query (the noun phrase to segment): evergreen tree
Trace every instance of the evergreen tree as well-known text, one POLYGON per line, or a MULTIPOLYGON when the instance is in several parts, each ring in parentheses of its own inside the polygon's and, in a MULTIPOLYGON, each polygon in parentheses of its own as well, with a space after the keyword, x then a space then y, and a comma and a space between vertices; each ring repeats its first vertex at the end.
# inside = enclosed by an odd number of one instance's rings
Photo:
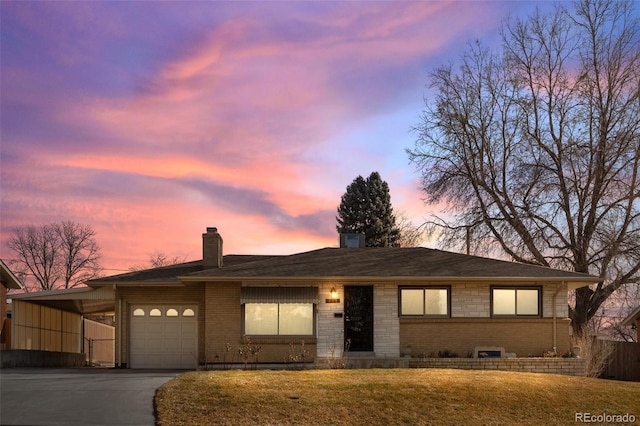
POLYGON ((358 176, 346 189, 346 193, 342 196, 340 205, 337 210, 338 216, 336 217, 338 224, 336 228, 339 233, 365 233, 365 246, 370 247, 399 247, 400 230, 396 224, 396 220, 391 203, 388 183, 382 180, 378 172, 372 172, 370 176, 365 180, 362 176, 358 176))

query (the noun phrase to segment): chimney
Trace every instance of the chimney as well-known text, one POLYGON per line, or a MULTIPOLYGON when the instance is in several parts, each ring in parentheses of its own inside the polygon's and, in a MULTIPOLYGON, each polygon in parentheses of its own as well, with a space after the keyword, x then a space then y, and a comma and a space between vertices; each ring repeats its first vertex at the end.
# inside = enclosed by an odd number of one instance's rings
POLYGON ((340 233, 340 248, 365 248, 365 233, 340 233))
POLYGON ((223 266, 223 240, 216 227, 207 227, 207 232, 203 234, 203 258, 202 263, 203 269, 219 268, 223 266))

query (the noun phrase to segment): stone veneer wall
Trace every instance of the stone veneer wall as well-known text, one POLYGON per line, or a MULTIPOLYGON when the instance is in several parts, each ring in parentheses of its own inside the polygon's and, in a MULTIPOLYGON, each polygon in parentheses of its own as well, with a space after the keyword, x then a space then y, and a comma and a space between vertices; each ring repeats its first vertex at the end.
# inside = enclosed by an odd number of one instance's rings
MULTIPOLYGON (((491 284, 487 283, 461 283, 451 286, 451 318, 489 318, 491 315, 491 284)), ((557 290, 556 315, 557 318, 568 318, 567 287, 566 283, 548 283, 541 286, 543 303, 542 313, 544 318, 553 318, 553 299, 557 290)))
POLYGON ((398 294, 397 285, 390 283, 376 284, 374 288, 374 352, 377 357, 400 357, 400 326, 398 314, 398 294))
POLYGON ((578 358, 501 358, 485 359, 463 358, 414 358, 409 361, 409 367, 414 368, 441 368, 456 369, 479 370, 495 370, 538 373, 559 374, 577 376, 584 376, 585 364, 585 360, 578 358))
POLYGON ((341 357, 344 349, 344 317, 335 317, 335 314, 344 313, 344 290, 342 285, 327 283, 319 283, 318 288, 317 325, 317 356, 321 358, 341 357), (336 289, 339 303, 326 303, 326 300, 330 298, 330 291, 332 287, 336 289))
MULTIPOLYGON (((328 283, 319 283, 318 297, 317 354, 318 358, 332 358, 342 356, 344 345, 344 317, 336 317, 335 313, 344 315, 344 284, 328 283), (332 287, 336 289, 339 303, 327 303, 326 300, 330 298, 330 291, 332 287)), ((374 352, 376 357, 400 357, 400 326, 398 314, 398 300, 397 285, 393 283, 377 283, 374 287, 374 352)))

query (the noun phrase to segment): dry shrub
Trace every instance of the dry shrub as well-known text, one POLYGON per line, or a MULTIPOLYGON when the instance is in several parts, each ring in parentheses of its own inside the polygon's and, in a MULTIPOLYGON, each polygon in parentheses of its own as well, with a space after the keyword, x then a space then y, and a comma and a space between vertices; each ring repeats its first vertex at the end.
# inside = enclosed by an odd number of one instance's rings
POLYGON ((572 345, 579 348, 579 357, 585 360, 585 377, 599 377, 607 366, 610 358, 614 350, 613 342, 599 339, 587 332, 578 335, 574 335, 572 339, 572 345))

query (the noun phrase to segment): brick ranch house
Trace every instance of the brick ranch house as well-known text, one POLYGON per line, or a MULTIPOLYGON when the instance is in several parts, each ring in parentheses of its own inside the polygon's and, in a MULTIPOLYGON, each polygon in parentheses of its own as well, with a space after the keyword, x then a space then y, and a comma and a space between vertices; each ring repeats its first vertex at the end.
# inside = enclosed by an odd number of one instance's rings
POLYGON ((381 359, 428 356, 447 350, 466 358, 477 347, 499 347, 520 357, 539 356, 548 351, 564 354, 570 349, 567 291, 597 282, 599 278, 588 275, 425 248, 364 248, 343 235, 341 248, 327 248, 289 255, 223 255, 223 240, 215 227, 203 234, 203 260, 95 279, 86 284, 96 289, 108 287, 115 290, 116 340, 116 366, 124 368, 194 368, 199 365, 238 362, 237 349, 248 339, 260 348, 258 363, 282 363, 292 347, 304 341, 308 354, 304 361, 320 363, 343 355, 343 350, 348 350, 348 356, 381 359))

